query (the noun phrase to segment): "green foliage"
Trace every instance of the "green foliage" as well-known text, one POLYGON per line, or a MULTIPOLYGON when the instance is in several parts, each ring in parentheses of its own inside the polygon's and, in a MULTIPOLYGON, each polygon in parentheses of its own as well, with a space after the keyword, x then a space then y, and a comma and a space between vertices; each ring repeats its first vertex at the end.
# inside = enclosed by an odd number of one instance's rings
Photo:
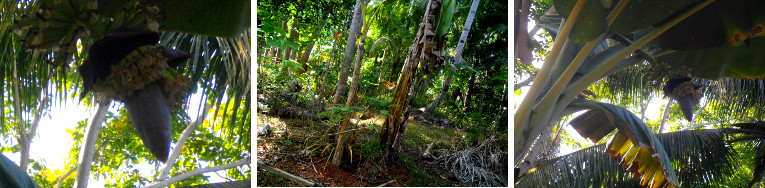
POLYGON ((416 166, 415 162, 408 159, 407 154, 402 154, 399 159, 403 162, 407 169, 409 173, 409 177, 408 186, 417 187, 423 187, 438 186, 436 182, 431 180, 436 178, 431 174, 424 170, 416 166))
POLYGON ((394 107, 399 106, 395 104, 391 104, 390 101, 393 99, 389 97, 383 97, 383 99, 377 99, 369 97, 365 97, 365 99, 369 100, 371 104, 374 109, 380 109, 380 113, 385 115, 389 114, 389 111, 387 109, 391 108, 389 107, 394 107))
POLYGON ((375 139, 371 139, 370 141, 362 143, 362 148, 360 152, 361 152, 362 159, 368 159, 372 157, 374 155, 380 155, 379 152, 383 149, 384 145, 379 144, 379 141, 375 139))
POLYGON ((452 25, 452 20, 454 15, 454 11, 456 7, 456 1, 458 0, 443 0, 442 3, 442 10, 438 15, 437 13, 437 18, 439 18, 438 23, 436 35, 436 37, 440 37, 444 35, 448 32, 452 25))
POLYGON ((202 35, 206 35, 228 37, 234 37, 250 27, 250 19, 251 15, 250 11, 251 1, 247 0, 242 0, 230 1, 223 3, 215 1, 203 0, 194 0, 190 1, 184 0, 179 1, 162 1, 163 3, 153 2, 159 5, 158 8, 164 13, 165 19, 159 20, 162 30, 191 33, 202 35), (196 14, 188 14, 193 11, 196 14))

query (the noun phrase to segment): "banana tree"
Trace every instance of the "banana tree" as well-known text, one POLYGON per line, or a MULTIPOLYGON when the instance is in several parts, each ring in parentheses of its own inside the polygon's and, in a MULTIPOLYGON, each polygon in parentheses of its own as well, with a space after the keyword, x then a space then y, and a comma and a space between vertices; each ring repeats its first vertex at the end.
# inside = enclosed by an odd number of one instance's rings
POLYGON ((683 78, 666 85, 665 95, 679 99, 690 96, 691 106, 698 96, 695 85, 686 81, 685 76, 689 76, 707 79, 717 79, 721 77, 748 78, 759 78, 765 76, 765 68, 762 64, 765 56, 759 55, 765 45, 761 36, 765 16, 759 10, 765 7, 763 2, 746 0, 718 2, 711 0, 683 1, 634 1, 556 0, 552 3, 562 17, 555 41, 531 87, 515 113, 514 124, 515 164, 520 163, 525 158, 536 139, 545 137, 543 130, 563 117, 581 110, 590 110, 572 122, 575 128, 583 136, 596 142, 616 129, 606 151, 614 159, 621 161, 621 165, 641 177, 640 185, 665 186, 680 186, 666 151, 653 133, 649 131, 643 122, 627 109, 614 105, 591 101, 574 99, 590 85, 604 77, 641 62, 648 61, 651 65, 665 64, 671 67, 683 67, 688 70, 683 78), (607 41, 619 41, 602 50, 593 50, 607 41))

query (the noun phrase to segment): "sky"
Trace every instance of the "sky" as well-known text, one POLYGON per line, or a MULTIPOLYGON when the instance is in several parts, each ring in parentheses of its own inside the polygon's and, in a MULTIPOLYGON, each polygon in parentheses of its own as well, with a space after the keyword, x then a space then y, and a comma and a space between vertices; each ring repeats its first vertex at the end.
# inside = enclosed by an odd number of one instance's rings
MULTIPOLYGON (((51 107, 50 112, 44 114, 40 121, 37 136, 32 139, 30 154, 30 158, 37 161, 42 161, 42 164, 49 169, 65 172, 72 168, 64 166, 69 150, 74 143, 70 135, 66 130, 73 130, 77 127, 77 122, 91 117, 95 110, 88 108, 77 102, 75 98, 70 98, 70 100, 64 101, 62 105, 55 105, 51 107)), ((196 92, 190 97, 187 112, 193 121, 199 112, 199 102, 202 96, 201 92, 196 92)), ((142 177, 153 177, 152 171, 154 166, 145 162, 136 166, 142 177)), ((95 180, 92 175, 88 183, 88 187, 99 188, 103 187, 105 180, 95 180)), ((211 183, 223 182, 226 180, 211 172, 202 174, 208 176, 211 183)), ((20 153, 2 153, 17 164, 19 165, 20 153)), ((113 102, 108 110, 116 114, 123 105, 119 102, 113 102)), ((175 132, 181 132, 184 130, 172 130, 175 132)), ((171 145, 174 149, 176 140, 171 145)), ((208 164, 200 164, 205 167, 208 164)), ((218 174, 225 175, 225 172, 218 174)))

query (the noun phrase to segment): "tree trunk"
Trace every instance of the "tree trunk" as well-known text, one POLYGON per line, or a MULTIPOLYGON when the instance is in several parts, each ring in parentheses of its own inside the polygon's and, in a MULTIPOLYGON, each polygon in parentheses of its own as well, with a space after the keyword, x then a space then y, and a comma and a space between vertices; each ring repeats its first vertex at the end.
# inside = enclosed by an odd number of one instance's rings
POLYGON ((327 84, 327 82, 326 82, 330 69, 330 65, 333 61, 335 53, 335 50, 337 46, 338 38, 334 38, 332 46, 330 53, 329 60, 328 60, 325 62, 324 71, 322 74, 322 78, 321 87, 318 94, 320 98, 323 98, 325 89, 327 84))
MULTIPOLYGON (((464 108, 469 109, 468 106, 473 93, 475 92, 474 90, 474 86, 476 73, 474 71, 471 75, 470 80, 469 78, 468 88, 465 95, 466 95, 465 98, 463 105, 464 108)), ((468 111, 470 110, 465 110, 468 111)))
POLYGON ((81 188, 87 187, 89 177, 92 166, 93 158, 94 153, 98 135, 101 127, 104 122, 106 113, 111 101, 107 101, 105 102, 97 102, 97 109, 94 115, 89 124, 86 128, 84 137, 82 141, 81 147, 77 163, 78 163, 78 168, 74 185, 74 187, 81 188))
POLYGON ((424 80, 423 81, 420 87, 419 94, 417 95, 422 95, 426 94, 429 84, 429 82, 433 74, 428 74, 424 80))
MULTIPOLYGON (((298 28, 299 30, 299 25, 297 20, 293 20, 293 23, 290 29, 290 34, 289 38, 296 42, 299 40, 299 35, 298 28)), ((295 54, 297 53, 299 49, 293 49, 289 47, 287 47, 287 49, 285 51, 284 58, 287 59, 293 59, 292 54, 293 56, 293 52, 297 52, 295 54)))
MULTIPOLYGON (((357 49, 359 49, 356 57, 353 75, 347 100, 346 101, 346 106, 348 107, 352 106, 356 97, 358 88, 358 84, 361 66, 363 61, 364 52, 364 45, 366 37, 366 33, 368 30, 368 26, 364 32, 361 36, 357 49)), ((332 161, 332 165, 338 166, 342 163, 342 158, 346 143, 348 137, 346 133, 343 133, 347 128, 350 119, 351 113, 348 113, 345 118, 341 123, 339 131, 338 140, 332 161)))
MULTIPOLYGON (((466 40, 470 30, 477 8, 479 4, 480 0, 474 0, 471 5, 470 11, 467 18, 462 32, 460 37, 452 64, 456 65, 461 62, 462 54, 466 40)), ((426 106, 426 113, 435 111, 435 110, 440 104, 446 95, 449 89, 450 85, 453 80, 454 73, 447 75, 445 75, 442 83, 442 87, 439 96, 433 102, 426 106)), ((452 66, 452 72, 456 71, 456 67, 452 66)))
MULTIPOLYGON (((284 54, 285 49, 281 49, 281 48, 277 51, 276 56, 278 58, 284 58, 285 52, 284 54)), ((285 31, 288 29, 288 23, 289 19, 284 19, 286 20, 282 23, 282 27, 281 29, 285 31)), ((286 46, 285 48, 287 48, 286 46)))
POLYGON ((278 59, 278 50, 275 45, 270 52, 270 54, 271 52, 270 57, 274 58, 271 60, 273 61, 268 63, 273 63, 277 61, 278 59))
MULTIPOLYGON (((400 76, 397 82, 393 98, 391 103, 397 105, 389 108, 390 114, 386 116, 380 136, 380 144, 385 144, 385 159, 390 161, 396 158, 399 145, 403 139, 404 127, 407 116, 406 113, 402 119, 401 116, 406 109, 410 108, 410 106, 404 106, 405 101, 413 80, 421 60, 433 60, 436 58, 428 58, 426 56, 432 55, 433 47, 425 48, 426 44, 434 44, 435 32, 433 25, 435 25, 435 13, 440 10, 441 4, 441 0, 430 0, 419 27, 416 37, 411 45, 400 76), (420 59, 425 56, 427 59, 420 59)), ((409 98, 408 103, 411 104, 413 96, 409 98)))
MULTIPOLYGON (((533 56, 529 48, 529 40, 530 36, 527 32, 528 18, 530 10, 530 0, 521 0, 521 6, 515 7, 520 10, 515 10, 515 15, 516 27, 514 32, 515 34, 515 57, 520 60, 522 64, 531 65, 533 58, 533 56)), ((518 2, 516 0, 516 5, 518 2)))
POLYGON ((356 50, 356 42, 358 33, 360 32, 363 21, 361 6, 366 6, 362 4, 362 0, 357 0, 354 11, 350 28, 348 34, 348 38, 343 58, 342 68, 338 76, 338 81, 335 92, 333 98, 333 104, 340 104, 342 95, 345 92, 347 84, 347 80, 349 69, 353 60, 353 56, 356 50))
POLYGON ((324 12, 323 20, 312 34, 307 45, 307 47, 305 47, 304 51, 300 56, 298 62, 302 63, 304 64, 308 62, 309 58, 310 55, 315 44, 315 40, 321 33, 326 23, 329 13, 329 9, 325 9, 324 12))
MULTIPOLYGON (((361 33, 359 42, 357 47, 358 51, 357 55, 355 59, 355 63, 352 81, 346 102, 347 107, 353 106, 357 94, 358 88, 358 84, 361 67, 365 53, 365 43, 371 22, 370 22, 365 25, 363 30, 361 33)), ((338 132, 338 142, 336 146, 334 155, 332 161, 332 165, 339 166, 341 163, 343 154, 348 137, 345 133, 348 124, 352 115, 349 111, 341 123, 340 128, 338 132)), ((371 20, 376 14, 379 9, 377 9, 370 19, 371 20)), ((364 16, 362 12, 362 21, 364 16)))

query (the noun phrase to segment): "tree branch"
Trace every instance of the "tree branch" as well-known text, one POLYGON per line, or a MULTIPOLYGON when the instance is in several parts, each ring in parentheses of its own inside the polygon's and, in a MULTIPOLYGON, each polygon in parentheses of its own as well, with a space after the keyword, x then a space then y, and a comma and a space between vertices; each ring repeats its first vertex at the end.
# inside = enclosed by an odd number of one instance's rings
MULTIPOLYGON (((26 134, 28 134, 27 139, 28 137, 31 143, 31 138, 33 138, 36 134, 37 129, 42 115, 42 111, 46 108, 46 105, 50 97, 47 94, 47 87, 43 87, 41 91, 41 96, 43 96, 44 97, 40 100, 36 109, 34 119, 31 126, 30 131, 26 134)), ((49 78, 52 75, 48 74, 49 78)))
POLYGON ((669 111, 669 109, 671 106, 674 99, 669 99, 666 105, 663 114, 662 112, 662 117, 659 129, 657 132, 657 133, 661 133, 666 122, 669 111))
POLYGON ((520 89, 522 87, 528 86, 533 80, 533 77, 531 77, 527 78, 527 79, 520 82, 514 85, 514 91, 520 89))
POLYGON ((649 96, 648 100, 642 108, 641 111, 641 116, 640 120, 643 121, 644 121, 645 117, 645 112, 647 109, 647 108, 649 105, 652 98, 652 97, 649 96))
POLYGON ((90 171, 92 167, 93 156, 95 152, 95 148, 98 135, 101 127, 105 120, 106 112, 112 100, 108 100, 104 102, 97 102, 97 109, 95 115, 90 120, 89 126, 85 129, 85 135, 82 142, 81 148, 78 159, 77 172, 74 187, 81 188, 87 188, 88 180, 90 176, 90 171))
POLYGON ((145 188, 152 188, 165 187, 177 182, 190 178, 190 177, 204 173, 228 169, 248 164, 250 164, 251 159, 252 158, 248 157, 232 163, 223 165, 212 167, 197 169, 175 176, 163 181, 154 183, 145 188))
POLYGON ((701 124, 693 125, 680 129, 680 131, 688 130, 701 126, 711 125, 718 124, 722 123, 724 121, 719 121, 715 122, 701 124))
POLYGON ((257 161, 257 167, 263 168, 264 169, 279 176, 290 180, 299 184, 302 186, 307 186, 311 187, 316 186, 316 183, 312 182, 309 180, 296 176, 284 171, 277 168, 274 168, 267 165, 260 161, 257 161))
POLYGON ((70 175, 76 170, 78 169, 78 166, 75 166, 69 170, 57 180, 57 186, 55 187, 60 188, 61 188, 61 185, 64 179, 70 175))
POLYGON ((21 169, 26 171, 28 166, 30 140, 24 128, 24 123, 23 118, 21 112, 19 93, 19 78, 17 68, 17 62, 13 62, 13 78, 12 82, 13 96, 13 111, 15 115, 16 120, 15 124, 16 124, 15 128, 18 134, 17 140, 19 144, 21 152, 20 157, 19 166, 21 169))
POLYGON ((176 144, 176 145, 160 173, 160 176, 156 179, 159 181, 166 179, 170 171, 174 165, 178 158, 178 157, 184 146, 186 141, 194 130, 200 125, 204 122, 209 111, 212 106, 211 104, 206 104, 203 108, 202 113, 198 115, 197 119, 189 124, 184 130, 181 135, 176 144))

